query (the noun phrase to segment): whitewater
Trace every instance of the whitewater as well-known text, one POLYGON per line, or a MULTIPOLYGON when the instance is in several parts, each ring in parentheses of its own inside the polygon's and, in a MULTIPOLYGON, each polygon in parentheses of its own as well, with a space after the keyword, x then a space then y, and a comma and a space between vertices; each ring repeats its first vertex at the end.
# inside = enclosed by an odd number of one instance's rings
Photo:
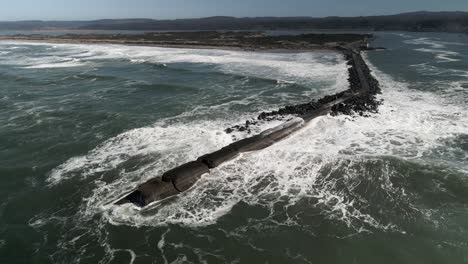
MULTIPOLYGON (((467 257, 468 175, 468 57, 467 37, 453 34, 417 33, 379 33, 374 45, 388 47, 386 51, 370 52, 363 54, 382 90, 380 112, 368 116, 320 116, 297 133, 264 150, 244 154, 207 174, 189 191, 141 209, 131 205, 115 206, 112 202, 138 185, 174 167, 251 135, 246 131, 228 134, 223 130, 267 111, 287 105, 300 103, 348 89, 346 61, 340 53, 329 51, 305 52, 254 52, 144 47, 14 42, 0 41, 0 75, 2 79, 0 101, 1 168, 3 185, 0 212, 0 251, 19 246, 8 226, 14 222, 22 223, 19 233, 33 237, 32 242, 18 251, 34 252, 38 261, 77 263, 147 263, 154 261, 165 263, 237 263, 252 259, 266 260, 272 263, 340 263, 349 258, 358 259, 360 263, 380 261, 389 256, 396 256, 399 262, 432 260, 436 263, 461 263, 467 257)), ((253 134, 278 125, 281 121, 259 122, 253 134)))

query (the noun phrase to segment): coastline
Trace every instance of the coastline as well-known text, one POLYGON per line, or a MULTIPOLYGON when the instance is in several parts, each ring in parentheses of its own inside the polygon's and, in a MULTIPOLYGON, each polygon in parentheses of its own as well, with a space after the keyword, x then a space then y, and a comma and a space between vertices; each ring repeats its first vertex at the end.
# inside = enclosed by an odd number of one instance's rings
POLYGON ((302 52, 322 50, 341 50, 343 46, 351 44, 358 46, 365 46, 372 35, 364 34, 312 34, 269 36, 262 32, 227 32, 205 31, 203 32, 178 32, 148 33, 127 35, 123 34, 68 34, 55 36, 38 34, 22 35, 10 35, 0 36, 0 41, 10 41, 59 44, 92 44, 94 45, 105 44, 133 46, 141 46, 171 48, 198 49, 212 49, 246 51, 263 51, 302 52))
POLYGON ((8 41, 21 43, 66 44, 89 45, 121 45, 125 46, 148 47, 166 48, 183 49, 194 49, 217 50, 240 51, 263 52, 288 52, 293 53, 317 51, 336 51, 336 47, 319 46, 312 48, 305 48, 301 49, 291 48, 269 48, 265 47, 251 48, 247 48, 236 46, 224 46, 207 45, 173 44, 144 43, 125 42, 117 41, 80 40, 68 39, 59 39, 49 38, 45 39, 27 38, 22 38, 0 37, 0 43, 3 41, 8 42, 8 41))

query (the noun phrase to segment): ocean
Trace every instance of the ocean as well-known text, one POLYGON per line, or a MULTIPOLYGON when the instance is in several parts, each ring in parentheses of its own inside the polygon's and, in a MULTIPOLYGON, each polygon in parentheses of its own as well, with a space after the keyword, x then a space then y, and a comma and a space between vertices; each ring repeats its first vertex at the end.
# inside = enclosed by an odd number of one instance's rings
MULTIPOLYGON (((468 36, 459 34, 379 32, 371 45, 387 47, 385 51, 368 51, 363 55, 381 86, 383 103, 378 113, 368 116, 326 116, 315 119, 299 132, 267 149, 245 154, 205 175, 190 191, 141 209, 131 205, 115 206, 113 202, 139 184, 181 164, 251 135, 244 131, 227 134, 224 129, 256 117, 262 111, 275 110, 285 105, 302 103, 348 89, 346 61, 341 54, 330 51, 302 52, 257 52, 180 49, 133 46, 35 43, 0 41, 0 263, 340 263, 468 263, 468 36)), ((280 121, 262 122, 251 130, 252 134, 279 125, 280 121)))

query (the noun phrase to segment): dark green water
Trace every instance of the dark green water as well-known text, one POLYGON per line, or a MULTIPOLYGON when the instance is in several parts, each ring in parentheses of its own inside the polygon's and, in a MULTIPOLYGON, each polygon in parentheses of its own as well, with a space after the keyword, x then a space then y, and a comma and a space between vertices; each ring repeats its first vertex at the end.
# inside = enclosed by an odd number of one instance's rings
MULTIPOLYGON (((468 263, 468 37, 463 35, 426 33, 379 33, 374 45, 388 47, 386 51, 367 53, 366 57, 382 87, 384 103, 380 112, 369 118, 340 116, 319 118, 297 134, 263 151, 246 154, 206 175, 191 191, 141 210, 128 206, 112 206, 112 201, 138 184, 177 165, 229 144, 234 139, 222 130, 253 117, 260 112, 347 89, 347 67, 341 55, 330 52, 296 53, 257 53, 230 51, 170 49, 105 45, 67 45, 0 42, 0 263, 468 263)), ((255 129, 261 131, 278 123, 263 123, 255 129)), ((237 138, 249 136, 239 131, 237 138)))

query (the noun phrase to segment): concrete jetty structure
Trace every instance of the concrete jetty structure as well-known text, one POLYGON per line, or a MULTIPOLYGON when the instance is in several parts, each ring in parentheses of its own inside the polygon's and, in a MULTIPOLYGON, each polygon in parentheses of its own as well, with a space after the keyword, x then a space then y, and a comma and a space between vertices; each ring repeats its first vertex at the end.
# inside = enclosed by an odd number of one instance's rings
POLYGON ((166 172, 161 176, 150 180, 142 184, 129 194, 114 203, 118 205, 129 203, 142 207, 154 202, 176 195, 189 189, 206 173, 228 161, 234 159, 242 153, 260 150, 268 147, 301 129, 307 123, 317 117, 329 114, 350 114, 357 113, 361 115, 368 111, 375 112, 380 104, 374 96, 380 92, 378 81, 372 76, 371 72, 362 57, 360 48, 357 44, 344 46, 337 46, 336 49, 343 53, 349 65, 349 79, 350 86, 348 90, 313 101, 306 104, 288 106, 277 111, 268 113, 262 113, 258 119, 276 115, 293 115, 297 116, 274 128, 268 129, 257 135, 237 141, 212 153, 202 156, 195 160, 181 165, 166 172))

